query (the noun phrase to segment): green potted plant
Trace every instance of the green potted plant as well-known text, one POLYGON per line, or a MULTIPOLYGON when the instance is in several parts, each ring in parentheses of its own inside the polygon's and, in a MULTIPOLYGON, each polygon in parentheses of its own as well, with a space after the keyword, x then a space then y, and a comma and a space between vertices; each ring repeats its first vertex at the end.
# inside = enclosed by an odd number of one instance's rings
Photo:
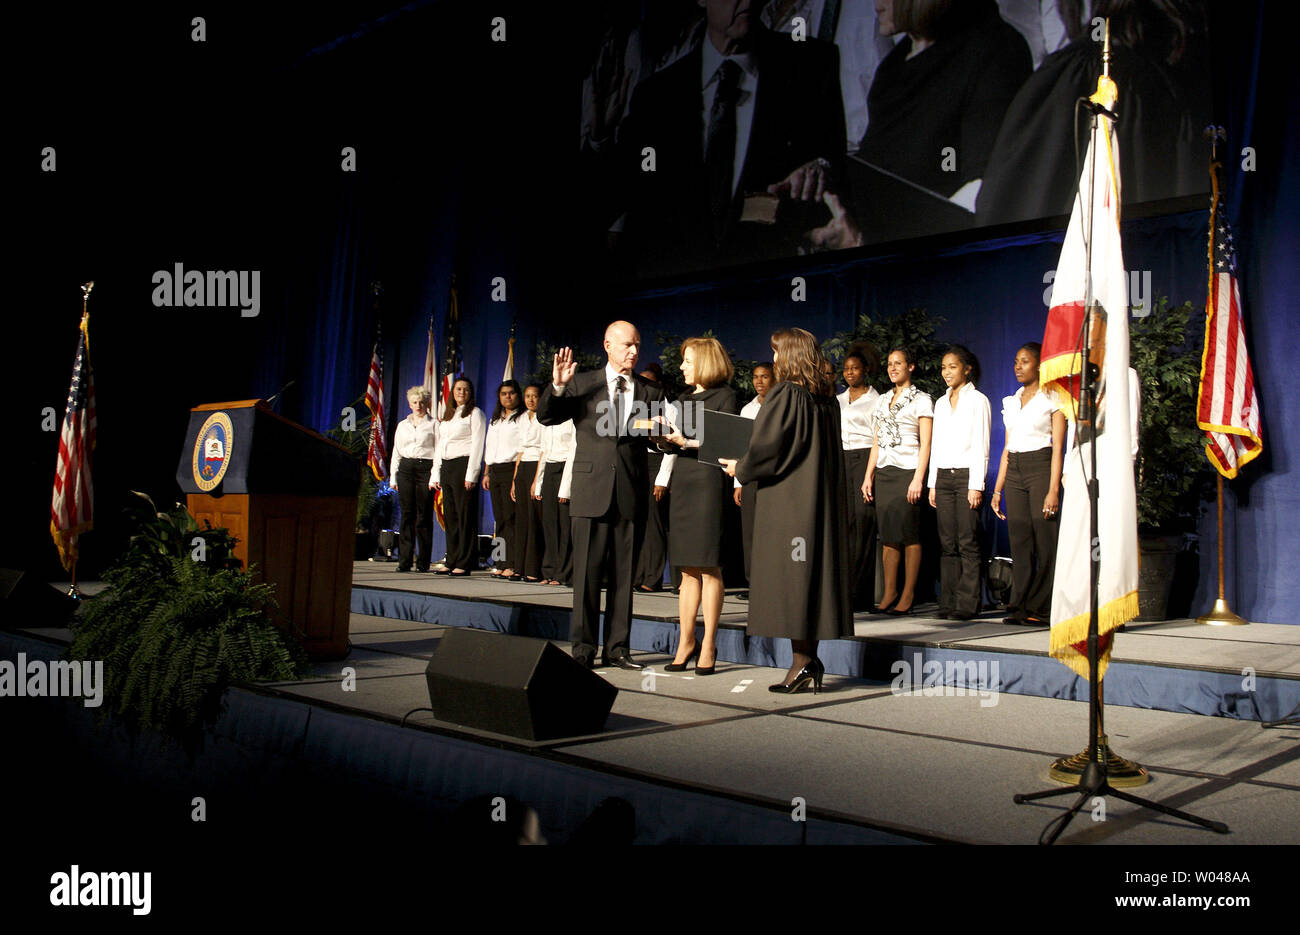
POLYGON ((856 327, 851 331, 840 332, 822 344, 823 351, 838 369, 846 353, 857 344, 870 344, 881 359, 876 373, 869 375, 873 385, 881 394, 889 391, 891 387, 883 362, 893 347, 907 346, 912 352, 917 364, 911 381, 934 398, 942 395, 945 387, 940 373, 942 352, 946 344, 935 339, 935 334, 946 321, 941 317, 931 317, 925 308, 913 307, 893 317, 874 319, 866 314, 860 315, 856 327))
POLYGON ((181 505, 166 513, 158 511, 148 496, 136 493, 140 500, 129 509, 135 530, 124 553, 103 576, 110 587, 86 603, 76 623, 68 658, 104 662, 104 713, 114 715, 131 730, 155 730, 192 753, 201 746, 204 730, 214 724, 223 709, 225 689, 236 682, 296 679, 306 672, 306 658, 295 640, 274 626, 267 613, 274 608, 273 586, 256 583, 231 552, 236 541, 226 529, 201 528, 181 505))
POLYGON ((1135 466, 1141 569, 1139 581, 1139 620, 1167 620, 1169 598, 1174 580, 1177 558, 1189 536, 1195 533, 1202 504, 1209 497, 1214 474, 1204 453, 1204 435, 1196 423, 1202 347, 1199 334, 1193 334, 1190 326, 1194 310, 1190 301, 1174 307, 1162 295, 1148 314, 1130 320, 1130 362, 1140 379, 1139 446, 1135 466))

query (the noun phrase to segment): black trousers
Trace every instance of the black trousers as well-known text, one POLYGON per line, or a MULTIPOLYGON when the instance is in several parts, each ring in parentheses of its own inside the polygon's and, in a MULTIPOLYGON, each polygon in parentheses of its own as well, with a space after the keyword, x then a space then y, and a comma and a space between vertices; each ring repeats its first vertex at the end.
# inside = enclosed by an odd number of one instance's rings
POLYGON ((940 611, 974 615, 980 610, 981 581, 981 552, 978 537, 978 510, 970 509, 968 497, 969 469, 939 468, 935 485, 937 524, 940 547, 940 611))
POLYGON ((633 591, 632 579, 637 562, 643 524, 620 514, 616 503, 600 518, 572 517, 572 528, 574 572, 574 608, 570 635, 575 657, 593 658, 599 641, 600 621, 600 593, 603 573, 609 565, 609 587, 606 598, 605 623, 605 656, 628 652, 629 646, 633 591))
POLYGON ((517 558, 513 567, 516 572, 530 578, 540 578, 544 543, 541 525, 541 502, 532 499, 531 492, 539 461, 522 461, 518 463, 514 486, 515 495, 516 535, 519 545, 516 551, 517 558))
POLYGON ((670 493, 666 488, 661 501, 655 501, 653 494, 654 483, 663 457, 652 453, 649 459, 649 473, 650 477, 647 519, 643 528, 638 562, 634 575, 634 585, 648 587, 658 590, 662 588, 667 557, 667 538, 669 526, 670 493))
MULTIPOLYGON (((493 566, 500 570, 511 568, 517 554, 516 505, 510 496, 515 463, 513 461, 488 465, 489 494, 494 516, 494 535, 504 543, 504 559, 499 562, 494 559, 493 566)), ((503 554, 498 552, 494 542, 494 554, 503 554)))
POLYGON ((865 476, 871 448, 844 450, 846 491, 848 515, 848 529, 851 607, 856 611, 873 609, 875 605, 876 512, 874 502, 865 501, 861 491, 865 476))
POLYGON ((460 568, 470 572, 477 570, 478 487, 466 491, 464 485, 468 463, 468 457, 442 461, 440 479, 444 500, 444 517, 446 525, 447 553, 445 564, 450 569, 460 568))
POLYGON ((399 550, 399 568, 409 569, 414 564, 421 571, 427 571, 431 561, 433 516, 431 491, 429 487, 432 459, 418 459, 400 458, 397 474, 398 495, 401 514, 399 550))
POLYGON ((542 564, 542 576, 548 580, 558 580, 567 584, 572 580, 573 568, 569 504, 559 502, 559 490, 563 478, 564 462, 547 462, 542 488, 542 527, 545 546, 542 564))
POLYGON ((1050 486, 1051 447, 1021 454, 1009 451, 1007 471, 1003 490, 1012 558, 1012 592, 1008 609, 1012 615, 1027 615, 1046 621, 1050 619, 1056 549, 1059 526, 1056 517, 1048 519, 1043 516, 1043 503, 1050 486))

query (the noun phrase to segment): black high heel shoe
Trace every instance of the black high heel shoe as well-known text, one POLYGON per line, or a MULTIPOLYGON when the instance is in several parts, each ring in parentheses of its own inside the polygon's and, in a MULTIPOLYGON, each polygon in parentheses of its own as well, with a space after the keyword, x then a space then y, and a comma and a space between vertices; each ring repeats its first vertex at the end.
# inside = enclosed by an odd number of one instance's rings
POLYGON ((699 652, 697 648, 696 659, 695 674, 698 676, 707 676, 715 674, 717 661, 717 653, 715 644, 714 664, 708 667, 703 667, 699 665, 699 652))
MULTIPOLYGON (((697 641, 692 651, 681 664, 671 663, 665 665, 664 670, 670 672, 679 672, 686 671, 692 659, 697 659, 700 653, 701 647, 701 642, 697 641)), ((712 674, 712 669, 710 669, 708 674, 712 674)))
POLYGON ((799 692, 811 682, 814 688, 814 694, 819 693, 824 675, 824 665, 815 657, 799 671, 789 683, 780 683, 769 686, 769 691, 775 693, 793 694, 799 692))

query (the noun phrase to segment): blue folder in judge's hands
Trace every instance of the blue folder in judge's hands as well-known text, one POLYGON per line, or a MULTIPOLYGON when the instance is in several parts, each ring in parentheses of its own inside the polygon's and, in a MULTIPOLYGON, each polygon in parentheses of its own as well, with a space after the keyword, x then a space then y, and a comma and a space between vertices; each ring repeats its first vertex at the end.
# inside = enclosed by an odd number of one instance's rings
POLYGON ((698 453, 698 461, 722 469, 719 459, 740 460, 747 452, 754 424, 753 420, 739 415, 704 409, 699 435, 701 444, 698 453))

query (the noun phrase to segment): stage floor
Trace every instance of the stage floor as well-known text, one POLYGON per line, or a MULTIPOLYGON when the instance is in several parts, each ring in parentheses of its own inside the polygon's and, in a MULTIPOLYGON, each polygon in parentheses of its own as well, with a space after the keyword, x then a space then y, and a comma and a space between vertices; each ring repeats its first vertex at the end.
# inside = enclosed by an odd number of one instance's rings
MULTIPOLYGON (((894 693, 888 684, 828 676, 822 694, 774 695, 766 687, 783 676, 777 669, 731 664, 706 678, 660 672, 650 681, 641 673, 605 668, 596 671, 620 690, 604 733, 537 744, 440 723, 425 710, 408 715, 407 725, 506 746, 601 773, 684 786, 736 801, 789 811, 799 796, 812 815, 921 838, 984 843, 1031 843, 1070 798, 1017 807, 1011 795, 1055 785, 1046 776, 1051 759, 1085 747, 1088 708, 1082 703, 1005 694, 928 696, 920 692, 894 693)), ((1218 835, 1109 799, 1107 821, 1076 818, 1062 842, 1251 844, 1300 842, 1300 729, 1262 729, 1258 723, 1114 706, 1107 711, 1107 728, 1114 750, 1145 765, 1154 779, 1137 794, 1229 824, 1232 834, 1218 835)), ((319 664, 310 681, 263 686, 277 693, 397 722, 429 701, 423 671, 445 627, 356 615, 352 618, 353 653, 343 662, 319 664), (356 692, 341 691, 341 666, 356 669, 356 692)), ((668 656, 637 653, 637 660, 661 668, 668 656)))
MULTIPOLYGON (((536 807, 549 840, 562 842, 580 816, 609 794, 627 798, 636 806, 638 842, 936 841, 1031 844, 1074 796, 1017 806, 1012 795, 1057 786, 1046 776, 1051 760, 1086 747, 1087 704, 1078 700, 947 686, 928 691, 895 688, 889 680, 828 673, 823 693, 783 696, 766 690, 784 674, 778 666, 722 659, 714 677, 664 673, 667 652, 635 650, 634 657, 655 672, 596 671, 620 690, 604 732, 536 743, 440 722, 430 713, 425 668, 448 625, 353 613, 350 654, 343 660, 317 663, 304 681, 251 685, 229 732, 257 745, 289 744, 294 757, 316 755, 328 770, 351 771, 382 787, 411 792, 455 781, 456 794, 508 793, 536 807), (317 729, 346 738, 329 759, 317 729), (789 815, 802 802, 811 822, 794 826, 789 815)), ((1146 766, 1153 780, 1135 793, 1228 824, 1231 834, 1220 835, 1109 798, 1101 821, 1090 804, 1070 826, 1061 843, 1176 844, 1300 844, 1300 726, 1264 727, 1257 721, 1109 704, 1106 727, 1114 751, 1146 766)), ((1288 686, 1297 678, 1300 627, 1259 625, 1223 631, 1175 621, 1133 626, 1116 641, 1116 659, 1136 660, 1140 666, 1181 668, 1200 680, 1254 665, 1288 686)), ((493 603, 512 613, 529 604, 568 621, 570 590, 497 581, 484 574, 461 582, 358 562, 353 595, 368 589, 437 599, 442 616, 461 614, 474 603, 493 603)), ((941 651, 974 646, 992 658, 1047 654, 1047 634, 986 620, 951 624, 930 618, 859 617, 856 641, 911 653, 916 646, 941 651)), ((646 593, 636 597, 636 618, 675 631, 676 596, 646 593)), ((728 594, 724 624, 743 632, 746 603, 728 594)), ((33 626, 19 630, 40 640, 67 642, 67 629, 33 626)))

